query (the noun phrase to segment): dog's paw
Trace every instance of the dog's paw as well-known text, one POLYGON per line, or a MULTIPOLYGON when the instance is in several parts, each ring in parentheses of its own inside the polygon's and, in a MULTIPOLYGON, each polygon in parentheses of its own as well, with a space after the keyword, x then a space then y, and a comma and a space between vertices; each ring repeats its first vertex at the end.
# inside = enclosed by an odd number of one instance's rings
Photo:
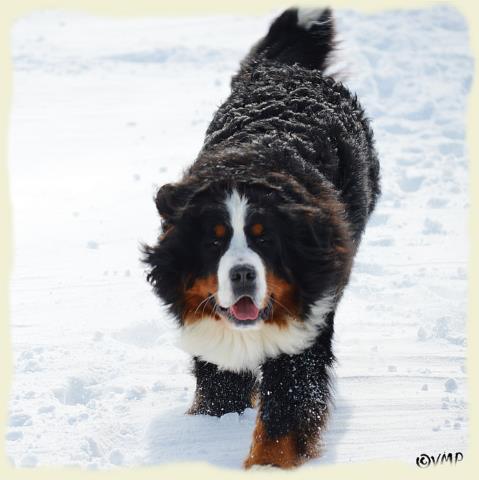
POLYGON ((258 419, 253 436, 253 440, 249 454, 243 465, 245 469, 250 469, 254 467, 262 467, 271 468, 290 469, 298 466, 305 461, 299 454, 295 437, 291 434, 276 438, 269 438, 262 421, 258 419))

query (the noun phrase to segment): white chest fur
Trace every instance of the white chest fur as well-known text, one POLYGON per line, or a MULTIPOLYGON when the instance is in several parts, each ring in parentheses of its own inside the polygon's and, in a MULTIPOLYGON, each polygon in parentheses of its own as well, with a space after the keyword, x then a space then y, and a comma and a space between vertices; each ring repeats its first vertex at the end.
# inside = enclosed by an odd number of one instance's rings
POLYGON ((287 327, 281 328, 275 324, 268 324, 264 323, 253 329, 235 328, 231 326, 224 320, 218 320, 208 317, 181 328, 180 345, 183 350, 203 360, 217 365, 221 368, 232 371, 254 370, 268 358, 273 358, 283 353, 296 355, 312 345, 321 328, 325 322, 326 315, 331 311, 333 303, 329 296, 317 303, 313 308, 310 318, 304 321, 290 319, 287 327))

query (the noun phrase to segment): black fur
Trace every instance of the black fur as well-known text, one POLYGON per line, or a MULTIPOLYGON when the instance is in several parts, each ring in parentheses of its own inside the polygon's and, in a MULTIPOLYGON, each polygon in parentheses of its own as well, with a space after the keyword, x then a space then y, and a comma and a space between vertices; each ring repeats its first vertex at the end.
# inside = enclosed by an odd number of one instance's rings
POLYGON ((230 412, 242 412, 247 408, 251 408, 253 404, 254 391, 257 381, 256 377, 253 373, 248 371, 237 373, 221 370, 215 365, 195 358, 194 361, 193 373, 197 379, 197 383, 194 402, 189 411, 192 414, 202 414, 214 416, 220 416, 230 412))
POLYGON ((335 38, 334 24, 331 11, 328 7, 322 11, 316 21, 307 29, 298 25, 298 10, 294 8, 285 11, 273 22, 267 35, 253 47, 249 55, 243 63, 244 67, 251 59, 260 57, 273 60, 279 63, 291 65, 297 64, 310 69, 324 70, 328 65, 329 57, 335 46, 335 38))
POLYGON ((277 438, 295 432, 298 445, 299 455, 305 457, 312 454, 316 447, 320 428, 324 426, 327 419, 329 406, 332 402, 330 384, 329 368, 333 366, 334 360, 331 342, 333 334, 334 312, 329 315, 327 326, 318 337, 314 345, 299 355, 282 355, 266 362, 262 367, 263 376, 260 394, 261 401, 259 414, 264 423, 267 432, 271 438, 277 438))
MULTIPOLYGON (((181 293, 189 281, 213 273, 228 242, 212 247, 204 226, 210 216, 212 223, 225 215, 221 205, 226 193, 234 188, 247 196, 254 212, 261 212, 276 234, 261 246, 251 240, 250 247, 259 253, 272 271, 297 287, 301 318, 307 322, 313 303, 333 292, 337 304, 348 280, 352 261, 368 218, 375 206, 379 191, 379 164, 373 144, 373 135, 365 114, 356 97, 333 78, 322 75, 334 45, 334 27, 331 11, 326 8, 308 30, 297 25, 297 9, 289 9, 276 19, 266 36, 255 45, 232 80, 230 96, 217 111, 206 133, 206 139, 198 157, 178 184, 162 186, 156 197, 156 204, 163 221, 164 237, 154 247, 145 247, 145 260, 150 266, 149 280, 181 324, 184 305, 181 293)), ((312 347, 296 355, 282 355, 266 361, 261 367, 262 377, 259 389, 260 417, 270 438, 295 435, 299 457, 313 456, 320 429, 324 422, 330 397, 328 367, 332 366, 333 310, 312 347)), ((192 412, 220 415, 229 411, 241 412, 250 405, 255 379, 251 373, 237 374, 219 371, 217 367, 195 359, 194 372, 197 378, 197 393, 192 412)))

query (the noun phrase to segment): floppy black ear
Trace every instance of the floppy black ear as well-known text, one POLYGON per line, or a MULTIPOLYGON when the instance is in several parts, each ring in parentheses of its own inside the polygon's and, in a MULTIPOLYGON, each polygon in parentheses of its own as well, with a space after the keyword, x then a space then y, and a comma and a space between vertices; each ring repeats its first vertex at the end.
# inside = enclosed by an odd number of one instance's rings
POLYGON ((339 215, 335 215, 334 212, 324 212, 317 208, 301 205, 289 205, 278 209, 290 217, 286 224, 293 226, 287 236, 292 237, 294 241, 294 245, 304 258, 308 258, 308 261, 314 263, 319 259, 323 261, 330 257, 334 260, 337 255, 342 255, 350 252, 352 247, 350 233, 347 226, 339 215))
POLYGON ((169 183, 162 186, 157 193, 155 200, 156 207, 161 217, 166 221, 170 223, 173 223, 175 219, 181 214, 181 212, 188 203, 191 198, 192 194, 191 188, 181 184, 173 184, 169 183))
POLYGON ((174 224, 180 218, 186 208, 193 200, 196 195, 206 190, 210 187, 210 182, 192 178, 187 178, 176 184, 166 184, 161 187, 157 193, 155 200, 156 207, 160 215, 167 224, 174 224))

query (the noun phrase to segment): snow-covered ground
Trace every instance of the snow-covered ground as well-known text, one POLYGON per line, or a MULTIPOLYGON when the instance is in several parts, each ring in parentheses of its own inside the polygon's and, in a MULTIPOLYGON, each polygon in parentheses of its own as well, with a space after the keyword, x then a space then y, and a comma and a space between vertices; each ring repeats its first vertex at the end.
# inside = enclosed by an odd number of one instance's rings
MULTIPOLYGON (((48 11, 20 19, 13 29, 14 92, 11 119, 9 166, 14 226, 14 268, 11 280, 11 327, 15 372, 10 401, 7 454, 16 466, 77 465, 91 469, 179 461, 204 460, 219 466, 239 468, 249 446, 255 411, 215 418, 183 416, 195 391, 188 356, 175 346, 175 328, 148 287, 139 258, 139 242, 154 240, 159 224, 152 199, 156 187, 175 178, 196 156, 213 112, 228 94, 230 77, 250 45, 264 33, 272 16, 244 16, 114 19, 48 11)), ((381 160, 383 194, 361 246, 350 283, 337 316, 335 350, 338 358, 336 406, 326 438, 326 452, 318 465, 397 458, 413 464, 417 455, 461 451, 467 456, 467 373, 465 369, 467 264, 468 161, 465 143, 465 109, 473 72, 466 23, 457 11, 445 5, 424 10, 389 11, 373 15, 337 10, 339 32, 342 37, 341 62, 349 77, 346 83, 357 92, 372 119, 381 160)))

